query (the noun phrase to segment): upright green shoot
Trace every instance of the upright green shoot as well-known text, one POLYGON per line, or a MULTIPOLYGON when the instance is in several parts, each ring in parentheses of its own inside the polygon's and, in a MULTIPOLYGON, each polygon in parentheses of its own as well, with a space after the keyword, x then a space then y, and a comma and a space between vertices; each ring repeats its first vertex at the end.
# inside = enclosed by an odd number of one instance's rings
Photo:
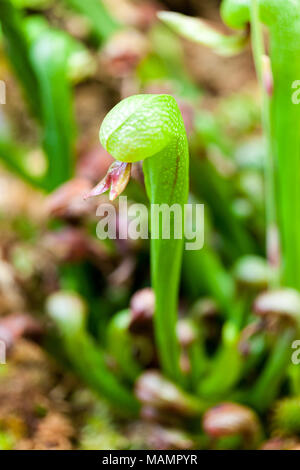
MULTIPOLYGON (((174 98, 168 95, 137 95, 126 99, 113 108, 104 120, 100 132, 100 139, 103 146, 118 160, 129 163, 144 159, 143 166, 147 193, 152 207, 163 204, 167 204, 169 208, 175 204, 180 206, 182 212, 188 197, 188 170, 189 162, 187 138, 181 114, 174 98)), ((170 239, 162 239, 162 220, 160 219, 154 228, 158 236, 151 236, 151 268, 152 282, 155 293, 156 303, 154 320, 155 326, 155 333, 159 357, 164 372, 171 378, 180 382, 182 381, 182 375, 179 364, 179 348, 176 333, 176 329, 178 302, 178 290, 182 259, 183 239, 176 238, 172 229, 170 239)), ((174 214, 171 210, 171 228, 174 223, 174 214)))

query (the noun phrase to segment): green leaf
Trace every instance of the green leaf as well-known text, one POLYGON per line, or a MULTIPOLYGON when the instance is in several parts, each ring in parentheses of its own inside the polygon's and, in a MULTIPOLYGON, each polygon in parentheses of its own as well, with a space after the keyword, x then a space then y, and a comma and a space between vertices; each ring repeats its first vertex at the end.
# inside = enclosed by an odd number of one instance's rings
POLYGON ((190 17, 174 12, 159 12, 158 15, 159 19, 161 20, 171 28, 185 38, 197 43, 210 47, 218 54, 224 56, 231 56, 240 53, 244 48, 248 40, 248 35, 244 33, 228 36, 219 32, 210 26, 204 21, 199 19, 190 17))

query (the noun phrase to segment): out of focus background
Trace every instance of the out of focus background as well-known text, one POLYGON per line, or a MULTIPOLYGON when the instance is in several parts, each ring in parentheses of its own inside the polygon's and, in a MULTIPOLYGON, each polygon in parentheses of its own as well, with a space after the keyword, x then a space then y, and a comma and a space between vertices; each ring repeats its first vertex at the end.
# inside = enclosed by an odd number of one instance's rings
MULTIPOLYGON (((108 200, 107 194, 84 201, 83 196, 104 177, 113 159, 100 145, 98 135, 101 122, 109 110, 123 98, 140 93, 167 93, 176 97, 185 122, 191 153, 191 199, 206 204, 206 246, 200 253, 188 252, 184 257, 180 295, 179 335, 182 346, 182 366, 187 374, 199 364, 189 349, 193 336, 188 319, 202 325, 203 339, 196 345, 211 359, 219 346, 224 321, 223 312, 231 308, 234 294, 248 311, 256 294, 266 286, 263 169, 264 148, 261 133, 260 100, 250 46, 234 57, 220 57, 207 48, 180 38, 157 18, 157 11, 169 10, 204 19, 221 32, 228 33, 219 16, 219 0, 0 0, 0 76, 1 82, 0 135, 0 338, 6 345, 6 364, 0 365, 0 449, 137 449, 244 448, 244 437, 219 444, 199 418, 187 416, 172 403, 166 411, 156 395, 161 386, 152 332, 153 294, 150 288, 148 240, 123 240, 101 241, 96 238, 97 207, 108 200), (80 364, 80 356, 92 355, 97 370, 97 354, 88 348, 99 349, 107 367, 138 396, 143 405, 143 413, 129 418, 120 414, 100 394, 94 372, 80 364), (85 311, 84 331, 76 331, 71 312, 85 311), (55 325, 53 309, 70 313, 69 323, 55 325), (147 376, 133 387, 143 370, 147 376), (72 343, 72 328, 77 341, 72 343)), ((271 341, 255 337, 255 352, 246 372, 225 386, 222 379, 203 385, 203 396, 214 404, 226 400, 251 405, 233 392, 241 386, 252 387, 264 363, 271 341)), ((147 202, 141 165, 135 164, 126 194, 131 202, 147 202)), ((265 430, 254 446, 259 446, 275 431, 268 401, 260 416, 265 430)), ((242 346, 246 355, 253 317, 243 324, 242 346)), ((252 430, 256 421, 247 415, 252 430)), ((229 416, 242 410, 229 409, 229 416)), ((125 223, 119 217, 118 227, 125 223)))

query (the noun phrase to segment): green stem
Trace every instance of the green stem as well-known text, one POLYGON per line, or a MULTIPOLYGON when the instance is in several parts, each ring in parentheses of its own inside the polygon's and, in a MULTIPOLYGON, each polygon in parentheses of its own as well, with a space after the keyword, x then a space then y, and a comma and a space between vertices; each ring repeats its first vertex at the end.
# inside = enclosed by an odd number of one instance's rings
POLYGON ((124 310, 114 315, 107 328, 107 340, 108 350, 115 360, 125 378, 132 382, 135 381, 142 371, 141 367, 134 357, 133 352, 133 341, 128 330, 130 321, 130 310, 124 310))
POLYGON ((62 291, 56 293, 49 297, 46 306, 48 313, 55 322, 62 336, 63 344, 69 360, 72 365, 84 381, 98 393, 120 409, 123 413, 130 414, 137 414, 139 407, 138 403, 131 393, 121 384, 115 376, 107 367, 104 354, 96 345, 85 329, 85 306, 79 297, 74 294, 62 291))
MULTIPOLYGON (((183 245, 183 239, 162 239, 161 235, 156 239, 151 236, 151 273, 156 299, 156 307, 154 319, 155 333, 158 348, 163 369, 173 380, 179 380, 180 376, 179 365, 179 351, 176 333, 178 288, 183 245)), ((187 200, 187 195, 180 193, 176 195, 175 188, 173 193, 173 183, 176 184, 176 177, 181 180, 186 179, 187 164, 180 167, 178 163, 180 156, 178 149, 179 142, 175 140, 171 145, 158 154, 154 158, 145 160, 144 164, 145 182, 151 205, 160 205, 166 203, 170 207, 174 204, 179 204, 183 210, 182 201, 187 200), (170 190, 166 192, 168 185, 170 190)), ((174 219, 171 215, 171 228, 174 219)), ((159 223, 160 230, 163 224, 159 223)))
MULTIPOLYGON (((266 203, 267 247, 267 254, 274 248, 269 244, 274 242, 270 239, 275 230, 277 233, 277 214, 275 192, 275 174, 273 156, 271 132, 270 97, 269 99, 264 81, 263 58, 265 53, 263 32, 259 16, 259 5, 257 0, 252 0, 251 9, 251 24, 252 46, 257 75, 260 82, 262 95, 262 120, 264 132, 266 139, 267 153, 266 151, 265 174, 265 199, 266 203)), ((271 279, 276 280, 275 276, 271 279)), ((278 283, 273 281, 273 284, 278 283)))
POLYGON ((68 75, 68 58, 72 45, 71 40, 62 33, 54 30, 46 29, 32 42, 31 49, 31 58, 39 83, 39 101, 41 108, 42 120, 43 144, 47 159, 48 164, 47 173, 44 182, 45 189, 50 191, 66 181, 72 176, 74 163, 75 139, 75 124, 73 116, 73 101, 71 85, 68 75))
POLYGON ((199 395, 206 397, 212 397, 222 399, 229 393, 241 377, 242 369, 244 361, 242 356, 238 349, 239 332, 235 325, 231 321, 227 321, 223 328, 223 332, 222 345, 210 365, 211 369, 210 372, 206 378, 200 382, 198 389, 199 395))
POLYGON ((208 368, 209 360, 206 354, 205 348, 204 335, 202 329, 197 325, 192 322, 191 324, 194 329, 196 336, 195 340, 188 348, 188 355, 190 362, 191 369, 190 374, 191 387, 193 391, 197 391, 200 379, 204 376, 208 368))
MULTIPOLYGON (((272 141, 272 151, 275 159, 276 177, 276 190, 282 253, 282 274, 284 285, 300 289, 300 169, 300 140, 299 136, 300 120, 299 106, 293 102, 293 84, 300 74, 300 0, 259 0, 259 15, 263 23, 268 26, 270 33, 270 53, 274 83, 274 89, 270 103, 270 133, 272 141)), ((251 15, 250 11, 251 5, 250 0, 224 0, 222 6, 223 17, 229 26, 240 28, 245 26, 251 15)))
POLYGON ((124 413, 129 414, 137 414, 139 406, 132 394, 124 386, 119 383, 114 374, 107 370, 103 353, 96 346, 88 335, 84 331, 72 336, 66 335, 64 338, 64 345, 69 359, 82 379, 98 393, 104 397, 117 407, 124 413))
POLYGON ((280 386, 285 376, 286 376, 287 368, 291 358, 291 345, 296 332, 291 328, 283 332, 277 340, 273 350, 267 362, 250 395, 250 402, 257 409, 264 412, 276 397, 280 386))

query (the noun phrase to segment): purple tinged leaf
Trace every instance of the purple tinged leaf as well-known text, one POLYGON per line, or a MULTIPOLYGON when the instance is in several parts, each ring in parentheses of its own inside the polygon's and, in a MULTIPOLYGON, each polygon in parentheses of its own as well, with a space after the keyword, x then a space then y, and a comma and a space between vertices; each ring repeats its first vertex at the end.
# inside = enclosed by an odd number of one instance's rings
POLYGON ((85 195, 85 199, 91 197, 97 196, 102 194, 109 190, 110 190, 109 199, 112 201, 116 199, 124 190, 129 182, 131 171, 131 163, 116 161, 110 167, 104 179, 99 182, 89 193, 85 195))

